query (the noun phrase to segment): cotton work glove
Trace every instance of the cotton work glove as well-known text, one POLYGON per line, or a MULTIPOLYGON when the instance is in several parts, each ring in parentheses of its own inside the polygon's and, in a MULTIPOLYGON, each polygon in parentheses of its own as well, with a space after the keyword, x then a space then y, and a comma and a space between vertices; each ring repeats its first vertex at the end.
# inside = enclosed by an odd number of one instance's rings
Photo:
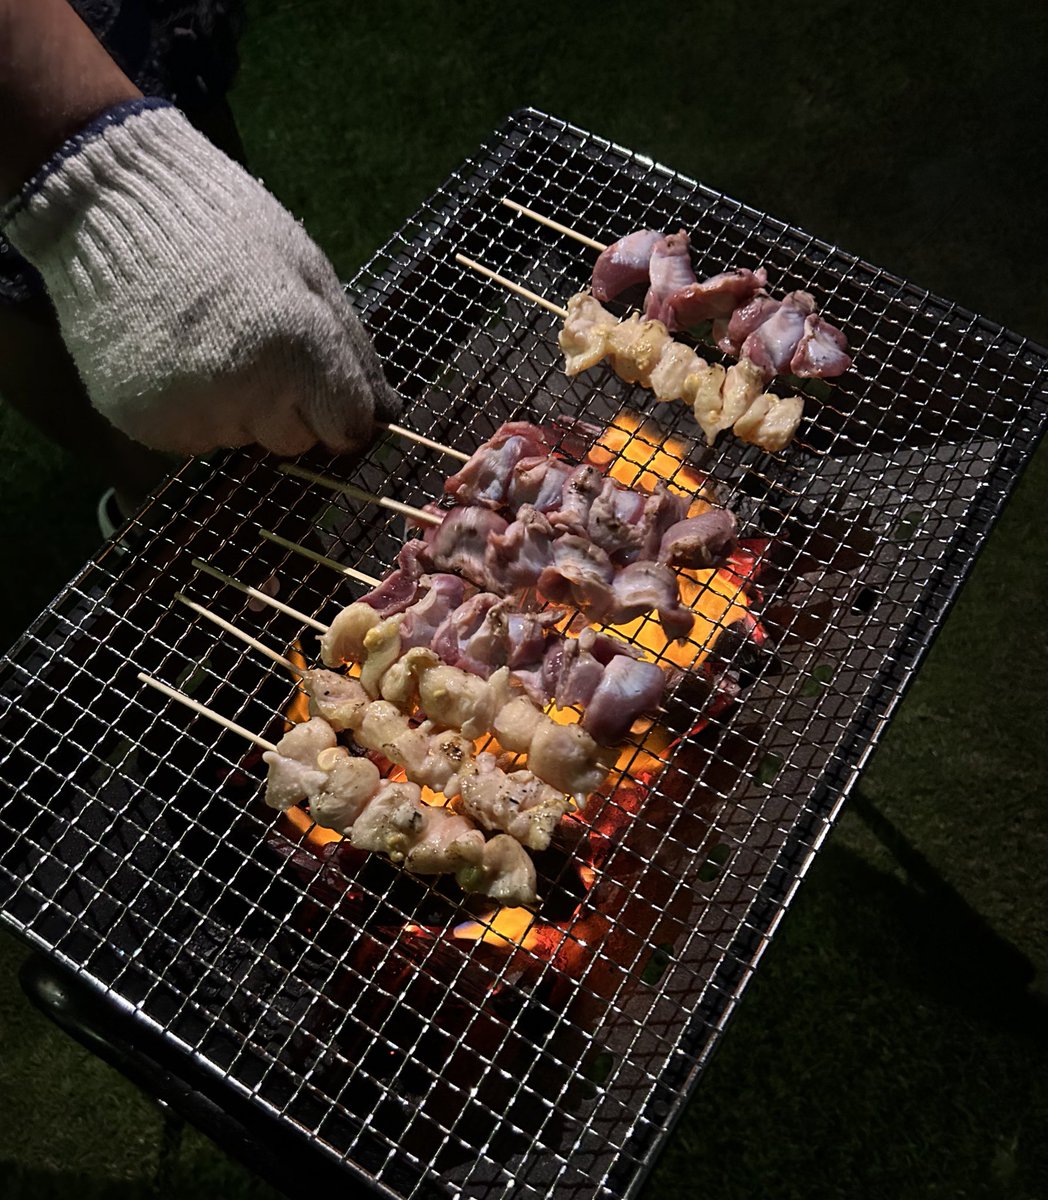
POLYGON ((43 275, 62 333, 95 408, 129 436, 152 448, 191 454, 256 442, 277 454, 294 455, 321 441, 336 452, 362 446, 371 438, 374 419, 395 419, 401 400, 386 381, 375 352, 326 257, 287 210, 252 177, 193 128, 182 113, 165 102, 147 99, 117 106, 69 141, 0 213, 4 234, 43 275))

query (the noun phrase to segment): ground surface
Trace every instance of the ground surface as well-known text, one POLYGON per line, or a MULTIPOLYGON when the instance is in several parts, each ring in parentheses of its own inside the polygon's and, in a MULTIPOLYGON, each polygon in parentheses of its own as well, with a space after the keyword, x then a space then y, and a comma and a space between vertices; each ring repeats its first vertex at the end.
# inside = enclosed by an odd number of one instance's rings
MULTIPOLYGON (((1043 146, 1048 50, 1044 9, 1019 3, 951 5, 948 18, 897 0, 871 7, 820 0, 801 6, 729 3, 566 6, 254 0, 233 101, 252 165, 349 275, 511 110, 530 103, 671 165, 1044 343, 1048 341, 1048 183, 1043 146)), ((1042 606, 1048 594, 1047 449, 1035 458, 849 808, 819 859, 647 1187, 646 1197, 714 1192, 721 1197, 1038 1197, 1048 1194, 1048 785, 1048 640, 1042 606)), ((161 1120, 151 1104, 107 1067, 69 1043, 24 1003, 14 978, 23 949, 0 935, 0 1197, 127 1200, 148 1194, 161 1154, 161 1120)), ((8 576, 0 595, 0 636, 9 643, 96 546, 92 466, 66 460, 0 407, 5 452, 0 481, 8 576)), ((165 1196, 268 1195, 267 1189, 191 1133, 166 1176, 165 1196)))

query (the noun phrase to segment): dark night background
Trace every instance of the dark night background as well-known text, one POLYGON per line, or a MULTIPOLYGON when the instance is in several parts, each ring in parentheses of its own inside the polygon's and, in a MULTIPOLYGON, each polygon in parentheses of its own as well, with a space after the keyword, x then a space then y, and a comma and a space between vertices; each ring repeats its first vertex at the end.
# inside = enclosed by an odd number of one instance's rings
MULTIPOLYGON (((1048 189, 1044 129, 1048 108, 1048 20, 1042 4, 772 3, 541 5, 339 3, 335 0, 252 0, 233 105, 253 169, 303 221, 348 277, 512 110, 530 104, 567 119, 796 225, 1037 341, 1048 344, 1048 189)), ((1048 1193, 1048 814, 1045 810, 1048 547, 1043 518, 1048 464, 1044 447, 1034 459, 847 811, 820 856, 650 1181, 645 1197, 713 1192, 722 1197, 1040 1197, 1048 1193)), ((14 975, 25 950, 6 933, 0 936, 0 1196, 128 1199, 149 1194, 161 1154, 161 1116, 132 1086, 48 1026, 23 1000, 14 975)), ((5 450, 0 498, 7 548, 0 635, 10 643, 98 544, 93 507, 106 480, 51 449, 17 418, 0 408, 5 450)), ((271 1195, 200 1136, 188 1135, 165 1180, 165 1196, 271 1195)))

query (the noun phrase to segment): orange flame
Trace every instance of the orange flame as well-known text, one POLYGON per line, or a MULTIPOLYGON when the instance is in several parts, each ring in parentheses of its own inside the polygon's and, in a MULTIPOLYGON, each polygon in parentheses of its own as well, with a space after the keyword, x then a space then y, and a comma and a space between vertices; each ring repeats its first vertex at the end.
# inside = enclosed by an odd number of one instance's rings
POLYGON ((534 914, 528 908, 500 908, 482 921, 468 921, 457 926, 451 931, 454 937, 465 940, 473 940, 501 945, 507 949, 534 949, 540 941, 534 914))

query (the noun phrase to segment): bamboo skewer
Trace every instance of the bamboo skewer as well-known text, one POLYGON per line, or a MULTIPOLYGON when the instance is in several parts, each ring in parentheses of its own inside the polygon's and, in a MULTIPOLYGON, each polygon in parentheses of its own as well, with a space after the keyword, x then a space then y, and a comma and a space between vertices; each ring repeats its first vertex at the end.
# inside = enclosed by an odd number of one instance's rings
POLYGON ((575 240, 601 253, 608 248, 605 244, 599 242, 529 208, 507 198, 503 198, 501 203, 513 210, 541 224, 575 240))
POLYGON ((527 299, 564 319, 568 316, 566 309, 523 287, 477 262, 459 253, 455 253, 455 261, 484 276, 499 284, 508 290, 527 299))
POLYGON ((378 586, 381 580, 340 563, 335 560, 265 529, 260 528, 259 532, 262 537, 286 549, 297 553, 314 561, 337 571, 350 578, 373 587, 378 586))
POLYGON ((289 659, 223 618, 185 596, 182 592, 176 592, 175 599, 251 647, 266 655, 276 663, 296 675, 302 675, 302 670, 289 659))
POLYGON ((337 480, 309 470, 293 463, 283 463, 278 468, 280 472, 309 482, 318 484, 330 490, 341 492, 353 498, 363 501, 377 504, 399 514, 424 523, 438 525, 442 523, 443 517, 403 503, 367 491, 349 483, 337 480))
POLYGON ((191 563, 195 568, 244 593, 260 602, 276 609, 321 633, 327 632, 328 626, 255 588, 247 585, 198 558, 194 558, 191 563))
POLYGON ((277 748, 275 744, 216 712, 174 688, 142 672, 138 672, 137 679, 195 712, 206 717, 223 727, 238 734, 263 750, 276 752, 277 748))
POLYGON ((378 427, 386 429, 398 435, 463 462, 468 462, 470 455, 446 446, 405 427, 392 423, 377 422, 378 427))
POLYGON ((318 553, 300 544, 296 543, 265 530, 258 530, 262 536, 286 549, 373 587, 381 585, 381 580, 345 566, 335 560, 318 553))

